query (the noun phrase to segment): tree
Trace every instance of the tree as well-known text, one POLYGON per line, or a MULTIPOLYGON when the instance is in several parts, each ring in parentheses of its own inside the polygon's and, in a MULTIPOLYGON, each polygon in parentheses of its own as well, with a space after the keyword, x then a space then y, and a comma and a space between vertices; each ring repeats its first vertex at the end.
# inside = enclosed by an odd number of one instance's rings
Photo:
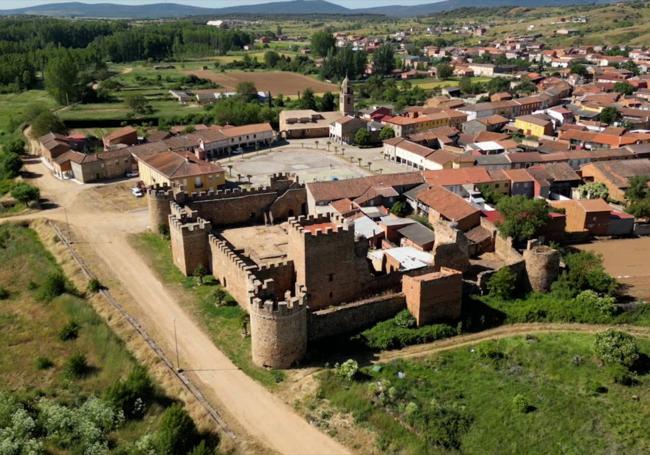
POLYGON ((486 86, 488 91, 491 93, 496 93, 506 91, 510 88, 510 80, 500 77, 496 77, 491 79, 486 86))
POLYGON ((69 51, 66 50, 50 57, 44 73, 45 85, 47 90, 58 103, 66 105, 70 104, 80 99, 83 88, 80 83, 79 70, 76 60, 69 51))
POLYGON ((300 109, 306 109, 317 110, 317 104, 316 100, 315 95, 312 89, 306 88, 303 92, 300 99, 299 104, 300 109))
POLYGON ((591 290, 603 295, 613 295, 618 287, 616 280, 607 273, 602 264, 602 257, 592 252, 583 251, 569 254, 564 257, 564 261, 566 266, 559 278, 552 286, 552 291, 562 297, 571 298, 578 294, 584 290, 591 290))
POLYGON ((627 82, 618 82, 614 84, 614 91, 622 94, 626 96, 632 95, 635 91, 635 90, 634 86, 633 86, 627 82))
POLYGON ((599 117, 602 122, 610 125, 620 119, 620 113, 615 107, 610 106, 606 107, 600 112, 599 117))
POLYGON ((472 83, 472 79, 468 77, 463 77, 459 82, 459 88, 463 94, 473 94, 474 92, 474 84, 472 83))
POLYGON ((264 59, 265 65, 269 68, 273 68, 277 65, 281 58, 280 54, 274 51, 270 50, 269 50, 264 53, 264 59))
POLYGON ((324 112, 334 111, 336 108, 335 98, 333 94, 330 92, 326 92, 323 96, 321 100, 320 105, 321 106, 320 110, 324 112))
POLYGON ((18 176, 20 170, 22 166, 22 162, 21 158, 17 154, 6 152, 2 152, 0 155, 0 180, 5 179, 12 179, 18 176))
POLYGON ((392 72, 395 67, 395 59, 394 50, 392 46, 388 44, 384 44, 376 50, 373 54, 373 69, 375 74, 382 75, 388 75, 392 72))
POLYGON ((38 188, 33 186, 26 183, 21 182, 14 185, 11 190, 11 196, 21 203, 27 204, 33 201, 38 201, 40 197, 40 192, 38 188))
POLYGON ((504 197, 497 203, 497 208, 504 218, 503 222, 498 227, 499 231, 503 237, 512 237, 514 241, 522 242, 528 240, 537 236, 546 225, 548 221, 549 210, 547 202, 542 199, 530 199, 524 196, 519 195, 511 197, 504 197))
POLYGON ((63 122, 54 114, 49 111, 45 111, 40 114, 32 121, 31 125, 33 133, 38 137, 42 136, 51 132, 62 134, 67 134, 67 129, 63 122))
POLYGON ((504 194, 496 190, 493 185, 482 184, 477 187, 486 202, 489 204, 497 204, 502 197, 504 197, 504 194))
POLYGON ((242 81, 237 84, 236 89, 237 94, 243 97, 248 101, 252 101, 257 99, 257 95, 258 91, 254 83, 249 81, 242 81))
POLYGON ((25 151, 25 142, 22 138, 18 137, 14 137, 5 142, 3 149, 5 152, 18 155, 22 155, 25 151))
POLYGON ((381 129, 379 136, 382 141, 386 141, 387 140, 395 137, 395 131, 391 128, 386 126, 381 129))
POLYGON ((131 110, 137 114, 143 114, 147 113, 150 107, 147 102, 146 98, 141 95, 130 95, 125 98, 126 104, 131 110))
POLYGON ((627 333, 608 328, 608 330, 597 334, 594 345, 594 349, 599 358, 604 362, 608 364, 620 365, 629 368, 639 359, 639 348, 635 338, 627 333))
POLYGON ((581 198, 588 199, 608 199, 609 193, 607 186, 600 182, 589 182, 578 187, 578 191, 581 198))
POLYGON ((489 294, 494 297, 505 300, 507 300, 513 297, 516 287, 517 276, 507 266, 501 268, 490 277, 487 285, 489 294))
POLYGON ((195 446, 199 439, 199 435, 196 426, 188 414, 180 404, 174 404, 166 409, 161 419, 159 431, 157 437, 157 445, 158 453, 165 455, 185 454, 195 446))
POLYGON ((572 63, 570 67, 570 72, 579 76, 584 77, 588 75, 589 73, 587 67, 582 63, 572 63))
POLYGON ((632 202, 641 200, 645 198, 650 194, 650 190, 648 186, 650 179, 648 176, 634 176, 629 179, 629 185, 625 193, 625 197, 628 201, 632 202))
POLYGON ((436 74, 438 79, 447 79, 453 76, 453 67, 450 65, 446 63, 441 63, 436 66, 436 74))
POLYGON ((320 31, 312 34, 311 39, 311 50, 314 55, 321 57, 327 56, 329 51, 336 48, 335 47, 336 42, 334 36, 330 32, 324 31, 320 31))
POLYGON ((650 218, 650 198, 646 197, 645 199, 638 200, 633 202, 626 207, 626 212, 632 215, 636 218, 650 218))
POLYGON ((355 134, 355 138, 354 139, 356 144, 360 146, 366 146, 370 145, 372 139, 370 133, 367 129, 368 128, 363 127, 358 129, 355 134))
POLYGON ((119 381, 110 386, 106 392, 106 399, 118 409, 122 410, 126 418, 132 419, 137 418, 142 418, 154 397, 155 392, 155 388, 145 369, 140 366, 136 366, 125 380, 119 381))
POLYGON ((391 208, 390 213, 394 215, 399 217, 403 217, 408 216, 412 211, 412 207, 405 201, 401 200, 394 203, 391 208))
POLYGON ((640 71, 639 67, 638 66, 634 61, 630 60, 623 62, 620 66, 621 69, 624 69, 630 71, 635 75, 639 75, 640 71))

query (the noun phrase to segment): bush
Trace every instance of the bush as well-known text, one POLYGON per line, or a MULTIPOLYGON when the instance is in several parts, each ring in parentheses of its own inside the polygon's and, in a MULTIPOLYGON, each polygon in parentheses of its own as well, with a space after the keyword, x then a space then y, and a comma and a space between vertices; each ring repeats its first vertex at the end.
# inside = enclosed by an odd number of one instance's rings
POLYGON ((529 404, 527 398, 520 394, 516 394, 513 398, 512 404, 515 411, 521 413, 526 413, 530 412, 531 407, 529 404))
POLYGON ((26 204, 33 201, 38 201, 40 197, 40 190, 34 186, 24 183, 16 183, 11 190, 11 196, 20 202, 26 204))
POLYGON ((67 134, 67 129, 61 120, 54 114, 48 111, 44 111, 38 115, 33 119, 31 124, 33 133, 36 137, 40 137, 52 132, 62 134, 67 134))
POLYGON ((71 356, 66 363, 65 367, 65 371, 68 376, 72 378, 81 378, 87 375, 90 369, 90 367, 88 363, 85 355, 80 353, 76 353, 71 356))
POLYGON ((411 323, 410 314, 406 309, 398 314, 395 318, 381 322, 361 333, 360 337, 369 348, 382 350, 399 348, 414 344, 421 344, 456 335, 455 329, 448 325, 444 324, 437 324, 418 327, 414 327, 414 323, 411 323))
POLYGON ((639 348, 635 338, 629 334, 616 330, 610 329, 600 333, 596 337, 594 347, 596 353, 601 360, 607 364, 620 365, 629 368, 639 359, 639 348))
POLYGON ((66 280, 64 276, 59 272, 55 272, 48 275, 43 283, 40 287, 38 295, 38 299, 45 301, 50 301, 66 292, 66 280))
POLYGON ((197 444, 199 437, 198 432, 194 423, 182 406, 178 404, 175 404, 166 409, 161 419, 160 428, 156 439, 156 445, 159 454, 164 455, 186 454, 190 450, 197 444))
POLYGON ((88 283, 87 288, 88 292, 94 293, 98 292, 104 288, 100 281, 96 278, 92 278, 88 283))
POLYGON ((592 290, 599 294, 606 295, 610 295, 614 294, 618 287, 616 280, 607 273, 602 264, 602 258, 598 255, 592 252, 583 251, 581 252, 568 254, 563 258, 566 265, 566 270, 561 274, 559 279, 552 285, 552 289, 555 294, 565 298, 575 297, 579 293, 584 290, 592 290))
POLYGON ((74 321, 69 321, 59 332, 59 339, 62 341, 67 341, 72 340, 77 338, 80 327, 78 323, 74 321))
POLYGON ((594 290, 585 290, 576 296, 576 302, 581 305, 585 305, 596 309, 600 312, 607 315, 612 315, 616 313, 615 299, 610 296, 599 296, 594 290))
POLYGON ((46 357, 38 357, 36 361, 36 368, 39 370, 45 370, 53 367, 54 365, 53 361, 46 357))
POLYGON ((344 362, 340 365, 336 367, 336 374, 341 377, 349 381, 352 381, 358 373, 359 367, 358 362, 352 359, 348 359, 348 360, 344 362))
POLYGON ((509 267, 502 267, 490 277, 487 285, 490 296, 505 300, 511 299, 515 293, 517 277, 510 269, 509 267))
POLYGON ((0 179, 12 179, 18 176, 23 163, 19 155, 13 153, 5 152, 0 152, 0 179))
POLYGON ((0 287, 0 300, 4 300, 8 299, 10 295, 9 291, 2 287, 0 287))
POLYGON ((126 380, 117 382, 108 389, 105 396, 107 400, 117 408, 122 410, 126 418, 131 419, 135 419, 142 418, 154 398, 155 390, 154 386, 146 371, 143 367, 137 366, 129 375, 126 380))
POLYGON ((390 213, 394 215, 399 217, 403 217, 407 216, 412 212, 412 208, 407 202, 403 201, 396 201, 390 209, 390 213))

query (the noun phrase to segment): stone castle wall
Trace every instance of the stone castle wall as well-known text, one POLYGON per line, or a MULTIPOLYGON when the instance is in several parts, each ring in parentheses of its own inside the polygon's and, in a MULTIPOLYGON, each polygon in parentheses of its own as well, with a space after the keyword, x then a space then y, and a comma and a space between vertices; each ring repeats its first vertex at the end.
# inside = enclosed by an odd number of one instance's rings
POLYGON ((443 268, 439 271, 415 276, 403 276, 402 289, 405 296, 408 309, 415 318, 419 326, 442 320, 457 320, 461 315, 463 284, 462 273, 456 270, 443 268))
POLYGON ((210 235, 209 240, 210 262, 210 269, 213 275, 238 303, 242 308, 248 311, 249 295, 253 278, 252 272, 258 267, 244 257, 237 253, 235 249, 226 241, 210 235))
POLYGON ((211 229, 211 224, 205 220, 199 219, 190 220, 177 218, 171 214, 169 217, 169 225, 172 253, 174 264, 187 276, 193 275, 200 267, 207 272, 210 265, 209 259, 208 236, 211 229))
POLYGON ((404 295, 400 293, 392 293, 385 295, 313 312, 309 313, 308 334, 308 339, 312 341, 342 334, 351 333, 370 327, 378 322, 391 318, 406 307, 404 295))
POLYGON ((536 292, 548 292, 553 282, 557 280, 560 272, 560 260, 561 256, 558 251, 547 246, 540 245, 536 245, 530 247, 523 252, 529 287, 536 292))

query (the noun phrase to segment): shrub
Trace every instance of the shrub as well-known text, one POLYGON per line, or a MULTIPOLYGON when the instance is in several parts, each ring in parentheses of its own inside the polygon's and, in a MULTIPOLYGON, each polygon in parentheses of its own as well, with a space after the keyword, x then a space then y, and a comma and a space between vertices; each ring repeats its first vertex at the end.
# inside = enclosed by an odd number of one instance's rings
POLYGON ((354 379, 358 372, 359 368, 358 362, 352 359, 348 359, 340 365, 336 367, 336 373, 338 376, 350 381, 354 379))
POLYGON ((403 201, 396 201, 390 209, 390 213, 394 215, 399 217, 403 217, 407 216, 412 212, 412 208, 407 202, 403 201))
POLYGON ((527 399, 523 395, 519 394, 518 394, 513 397, 513 399, 512 403, 514 411, 521 413, 527 413, 529 412, 531 407, 530 406, 527 399))
POLYGON ((24 183, 16 183, 11 190, 11 196, 21 203, 26 204, 33 201, 38 201, 40 197, 40 190, 34 186, 24 183))
POLYGON ((38 357, 36 361, 36 366, 38 370, 45 370, 53 367, 54 365, 53 361, 46 357, 38 357))
POLYGON ((88 363, 85 355, 80 353, 76 353, 71 356, 66 363, 65 367, 65 371, 68 376, 74 378, 81 378, 87 375, 90 369, 90 367, 88 363))
POLYGON ((0 287, 0 300, 5 300, 9 298, 10 294, 8 290, 2 287, 0 287))
POLYGON ((639 348, 635 338, 629 334, 616 330, 610 329, 600 333, 596 337, 594 347, 596 353, 601 360, 607 364, 620 365, 629 368, 636 362, 639 357, 639 348))
POLYGON ((469 429, 472 422, 472 418, 458 406, 435 406, 432 410, 428 412, 424 419, 427 422, 424 434, 428 445, 432 447, 441 447, 445 449, 458 451, 461 447, 461 440, 463 436, 469 429))
POLYGON ((552 286, 552 290, 556 294, 566 298, 574 297, 583 290, 593 290, 599 294, 612 295, 618 287, 616 280, 607 273, 602 264, 602 258, 598 255, 592 252, 581 251, 581 252, 568 254, 564 258, 566 269, 552 286))
POLYGON ((613 315, 616 311, 615 299, 610 296, 599 296, 594 290, 585 290, 576 296, 576 303, 595 308, 600 312, 607 315, 613 315))
POLYGON ((398 314, 395 318, 381 322, 361 333, 360 337, 369 348, 382 350, 399 348, 410 345, 417 344, 421 344, 456 335, 455 329, 448 325, 444 324, 436 324, 419 327, 414 327, 414 322, 411 322, 410 314, 406 309, 398 314))
POLYGON ((19 155, 13 153, 5 152, 0 152, 0 179, 12 179, 18 176, 20 170, 22 166, 22 161, 19 155))
POLYGON ((80 327, 78 323, 74 321, 69 321, 59 332, 59 339, 62 341, 67 341, 72 340, 77 338, 80 327))
POLYGON ((487 284, 488 290, 491 296, 505 300, 507 300, 513 297, 516 287, 517 276, 511 271, 509 267, 503 267, 491 276, 487 284))
POLYGON ((126 418, 131 419, 142 418, 146 412, 154 397, 155 388, 145 369, 139 366, 137 366, 124 381, 119 381, 110 387, 106 392, 105 398, 117 408, 122 410, 126 418))
POLYGON ((100 281, 96 278, 92 278, 88 283, 87 288, 88 292, 94 293, 98 292, 104 288, 100 281))
POLYGON ((66 280, 64 276, 59 272, 55 272, 48 275, 43 283, 40 287, 38 296, 40 300, 50 301, 66 292, 66 280))
POLYGON ((174 404, 165 410, 160 423, 160 429, 157 436, 156 445, 159 454, 164 455, 168 455, 185 454, 195 446, 199 438, 198 432, 194 423, 182 406, 178 404, 174 404))

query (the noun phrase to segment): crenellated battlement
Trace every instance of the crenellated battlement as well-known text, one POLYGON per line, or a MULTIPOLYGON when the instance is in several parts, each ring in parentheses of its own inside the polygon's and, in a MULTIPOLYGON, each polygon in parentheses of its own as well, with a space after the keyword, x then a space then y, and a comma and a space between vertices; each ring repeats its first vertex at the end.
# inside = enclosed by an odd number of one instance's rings
POLYGON ((156 184, 151 186, 147 187, 146 191, 148 196, 153 198, 162 199, 167 199, 171 200, 174 196, 172 188, 167 185, 156 184))
POLYGON ((189 193, 185 192, 177 193, 176 198, 179 202, 186 203, 193 203, 236 198, 276 192, 274 191, 271 186, 259 186, 261 187, 249 188, 241 188, 217 190, 210 190, 202 192, 195 192, 189 193))
POLYGON ((217 237, 211 234, 208 239, 209 244, 211 249, 215 249, 219 252, 243 272, 250 276, 251 281, 254 278, 251 272, 257 268, 255 265, 247 264, 235 250, 235 248, 225 240, 217 237))
POLYGON ((347 233, 348 229, 344 224, 344 219, 339 215, 329 213, 327 214, 311 215, 296 217, 298 218, 290 218, 288 222, 288 228, 303 235, 319 236, 323 235, 327 235, 344 231, 347 233), (335 226, 326 226, 309 229, 310 226, 332 224, 335 226))
POLYGON ((182 234, 199 231, 210 232, 212 228, 211 223, 208 221, 198 217, 194 220, 190 220, 178 217, 173 214, 169 216, 169 222, 170 230, 173 230, 182 234))

